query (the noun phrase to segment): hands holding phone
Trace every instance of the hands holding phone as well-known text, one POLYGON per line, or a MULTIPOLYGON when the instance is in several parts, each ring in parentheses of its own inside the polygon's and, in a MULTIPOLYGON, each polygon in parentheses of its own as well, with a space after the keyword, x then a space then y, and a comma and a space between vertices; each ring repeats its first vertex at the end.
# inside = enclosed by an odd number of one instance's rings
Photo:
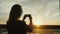
POLYGON ((30 22, 32 19, 32 18, 31 14, 25 14, 23 18, 23 22, 26 18, 27 17, 29 17, 30 22))
POLYGON ((31 14, 25 14, 23 18, 23 22, 26 18, 27 17, 29 17, 30 23, 31 26, 32 24, 32 18, 31 14))

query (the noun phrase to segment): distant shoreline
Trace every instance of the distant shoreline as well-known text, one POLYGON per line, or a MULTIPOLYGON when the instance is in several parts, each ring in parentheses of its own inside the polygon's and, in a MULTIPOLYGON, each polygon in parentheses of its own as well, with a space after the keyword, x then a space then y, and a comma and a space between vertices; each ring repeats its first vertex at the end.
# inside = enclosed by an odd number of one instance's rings
MULTIPOLYGON (((33 28, 36 29, 36 28, 43 29, 60 29, 60 25, 41 25, 38 27, 34 25, 33 28)), ((7 25, 5 24, 0 24, 0 28, 7 28, 7 25)))

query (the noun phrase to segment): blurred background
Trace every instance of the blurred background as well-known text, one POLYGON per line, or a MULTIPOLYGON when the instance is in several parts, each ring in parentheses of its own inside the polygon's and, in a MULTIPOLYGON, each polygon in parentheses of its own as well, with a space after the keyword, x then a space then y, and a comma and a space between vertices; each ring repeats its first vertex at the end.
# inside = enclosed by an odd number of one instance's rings
MULTIPOLYGON (((8 32, 7 33, 6 23, 9 17, 9 13, 11 9, 11 7, 15 4, 20 4, 22 6, 23 12, 22 16, 21 16, 20 20, 22 20, 24 15, 27 14, 31 14, 33 18, 33 22, 34 28, 33 33, 27 33, 30 34, 60 34, 60 28, 59 30, 60 24, 60 13, 59 9, 60 11, 59 6, 59 0, 0 0, 0 32, 1 34, 5 34, 6 33, 7 34, 8 32), (52 27, 53 27, 53 29, 48 29, 52 27), (40 26, 43 25, 42 27, 40 26), (45 29, 45 27, 46 27, 46 28, 45 29), (55 29, 55 27, 56 27, 56 28, 55 29), (43 28, 43 29, 42 30, 42 28, 43 28)), ((27 17, 26 22, 27 26, 29 23, 29 19, 27 17)))

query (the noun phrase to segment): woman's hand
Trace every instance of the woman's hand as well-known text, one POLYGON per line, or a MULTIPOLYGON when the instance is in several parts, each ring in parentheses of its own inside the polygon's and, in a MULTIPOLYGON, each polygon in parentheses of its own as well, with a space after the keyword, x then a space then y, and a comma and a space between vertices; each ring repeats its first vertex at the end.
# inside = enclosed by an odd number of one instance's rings
POLYGON ((32 20, 32 16, 30 14, 29 19, 31 22, 32 20))
POLYGON ((32 18, 31 14, 25 14, 23 18, 23 22, 26 18, 27 17, 29 17, 30 22, 32 19, 32 18))
POLYGON ((29 25, 32 25, 32 18, 31 14, 25 14, 23 18, 23 22, 26 18, 27 17, 29 17, 30 23, 29 25))

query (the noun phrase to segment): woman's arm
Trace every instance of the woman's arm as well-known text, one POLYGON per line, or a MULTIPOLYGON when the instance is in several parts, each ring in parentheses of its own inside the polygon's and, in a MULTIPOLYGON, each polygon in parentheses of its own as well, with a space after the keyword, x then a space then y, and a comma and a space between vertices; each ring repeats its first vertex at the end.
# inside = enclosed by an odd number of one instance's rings
POLYGON ((30 16, 29 18, 30 22, 29 26, 33 27, 31 26, 33 26, 32 20, 32 17, 30 16))
POLYGON ((24 14, 23 21, 27 18, 25 17, 29 17, 30 22, 28 26, 27 24, 27 30, 28 32, 32 32, 33 31, 33 27, 32 18, 33 17, 29 14, 25 15, 24 14))
POLYGON ((33 25, 32 20, 32 16, 30 14, 29 21, 30 19, 30 24, 27 26, 29 27, 28 32, 32 32, 33 30, 33 25))

